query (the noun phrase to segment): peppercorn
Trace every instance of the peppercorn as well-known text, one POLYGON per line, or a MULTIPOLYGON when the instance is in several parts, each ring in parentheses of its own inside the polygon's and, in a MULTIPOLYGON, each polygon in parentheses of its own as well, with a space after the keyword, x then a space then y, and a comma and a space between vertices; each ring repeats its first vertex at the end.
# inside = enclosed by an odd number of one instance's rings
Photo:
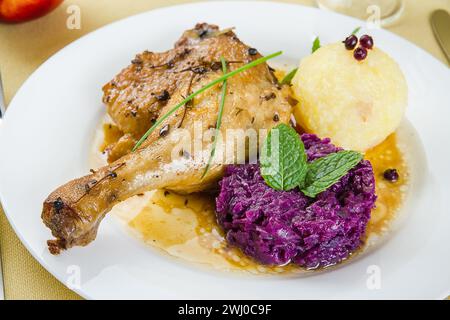
POLYGON ((64 205, 64 203, 60 197, 58 197, 54 203, 53 201, 53 206, 57 213, 59 213, 59 211, 63 209, 64 205))
POLYGON ((275 113, 273 117, 273 121, 278 122, 279 121, 279 117, 278 113, 275 113))
POLYGON ((367 50, 365 48, 359 47, 354 51, 354 58, 359 61, 360 61, 364 60, 367 56, 367 50))
POLYGON ((347 50, 353 50, 356 46, 358 42, 358 40, 356 36, 354 35, 350 35, 350 36, 346 38, 343 42, 344 43, 347 50))
POLYGON ((170 97, 170 95, 168 91, 167 90, 163 90, 161 93, 156 96, 156 99, 160 101, 165 101, 169 99, 170 97))
POLYGON ((373 39, 371 36, 367 35, 362 35, 360 39, 360 44, 363 48, 368 49, 372 49, 374 44, 373 39))
POLYGON ((395 182, 398 181, 399 177, 399 175, 396 169, 388 169, 384 171, 383 176, 385 179, 391 182, 395 182))
POLYGON ((249 48, 248 51, 249 55, 256 55, 258 53, 257 49, 253 48, 249 48))

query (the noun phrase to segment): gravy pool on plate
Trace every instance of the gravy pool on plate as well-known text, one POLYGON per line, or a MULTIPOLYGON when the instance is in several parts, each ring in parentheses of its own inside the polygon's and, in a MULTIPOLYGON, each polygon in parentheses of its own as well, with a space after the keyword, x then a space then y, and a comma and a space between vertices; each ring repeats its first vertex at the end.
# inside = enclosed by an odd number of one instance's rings
MULTIPOLYGON (((262 265, 243 254, 239 249, 229 246, 220 227, 216 221, 214 196, 206 194, 179 195, 172 192, 161 190, 155 190, 132 198, 116 206, 111 212, 134 235, 149 245, 169 255, 192 263, 204 265, 221 270, 243 271, 258 274, 275 274, 293 272, 305 272, 306 270, 292 264, 281 267, 277 266, 273 267, 262 265)), ((372 164, 376 181, 376 191, 377 195, 376 208, 372 210, 365 241, 369 242, 372 237, 379 237, 389 230, 390 223, 395 217, 405 197, 408 184, 408 167, 397 140, 397 136, 394 132, 382 143, 366 152, 365 159, 369 160, 372 164), (389 182, 383 178, 383 172, 389 168, 396 168, 400 174, 400 179, 396 182, 389 182)), ((121 134, 115 126, 104 121, 97 132, 95 145, 92 152, 93 166, 101 165, 106 161, 102 152, 105 146, 119 138, 121 134)), ((364 246, 354 254, 364 250, 364 246)))

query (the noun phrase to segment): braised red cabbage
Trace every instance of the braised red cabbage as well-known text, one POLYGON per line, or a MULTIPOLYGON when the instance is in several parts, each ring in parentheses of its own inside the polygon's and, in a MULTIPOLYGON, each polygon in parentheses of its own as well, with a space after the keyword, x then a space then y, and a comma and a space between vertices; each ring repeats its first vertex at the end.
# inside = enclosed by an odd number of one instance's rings
MULTIPOLYGON (((238 247, 245 253, 261 263, 269 265, 284 265, 291 262, 303 267, 310 269, 333 265, 345 259, 361 245, 376 198, 373 169, 369 161, 363 160, 335 184, 312 199, 306 196, 296 189, 289 191, 278 191, 267 186, 260 174, 259 165, 252 164, 227 166, 224 178, 220 182, 220 192, 216 199, 216 210, 218 221, 225 231, 227 240, 230 244, 238 247)), ((321 139, 311 134, 304 134, 300 137, 303 140, 309 161, 319 158, 331 153, 341 150, 330 143, 330 139, 321 139)))

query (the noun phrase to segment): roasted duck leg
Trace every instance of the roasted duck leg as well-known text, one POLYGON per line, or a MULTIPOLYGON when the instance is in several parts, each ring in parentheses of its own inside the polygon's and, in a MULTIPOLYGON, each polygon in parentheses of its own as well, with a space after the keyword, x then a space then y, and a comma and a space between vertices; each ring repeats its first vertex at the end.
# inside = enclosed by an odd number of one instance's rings
MULTIPOLYGON (((95 239, 99 223, 115 204, 137 194, 153 189, 162 188, 188 193, 211 189, 221 176, 224 164, 213 164, 207 174, 203 177, 211 146, 211 140, 200 138, 200 154, 192 147, 199 132, 214 131, 219 107, 221 86, 217 85, 199 95, 164 121, 135 152, 130 152, 131 147, 148 130, 152 123, 191 93, 222 75, 220 60, 222 55, 228 63, 228 69, 232 70, 261 56, 258 52, 242 43, 231 30, 220 31, 217 26, 198 24, 194 29, 186 31, 173 49, 163 53, 152 53, 147 51, 137 56, 133 62, 104 87, 104 99, 111 117, 124 134, 120 145, 129 146, 115 153, 110 164, 92 172, 88 175, 71 181, 55 190, 44 202, 42 219, 56 239, 48 241, 49 251, 54 254, 74 246, 83 246, 95 239), (187 137, 191 137, 190 144, 180 143, 187 137)), ((226 141, 228 129, 254 129, 258 133, 260 128, 268 130, 279 123, 289 121, 291 108, 286 98, 289 89, 279 85, 269 66, 264 63, 229 78, 222 122, 221 133, 226 141)))

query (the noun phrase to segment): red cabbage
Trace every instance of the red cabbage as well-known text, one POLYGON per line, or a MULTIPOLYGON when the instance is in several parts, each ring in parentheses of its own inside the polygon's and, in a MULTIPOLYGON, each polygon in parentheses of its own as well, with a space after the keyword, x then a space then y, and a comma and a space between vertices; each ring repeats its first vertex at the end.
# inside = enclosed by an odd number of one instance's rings
MULTIPOLYGON (((312 199, 306 196, 297 189, 289 191, 278 191, 267 186, 260 174, 260 169, 258 164, 234 165, 227 166, 224 178, 220 181, 220 192, 216 199, 216 212, 218 221, 225 231, 227 240, 230 244, 238 247, 246 254, 263 264, 272 265, 284 265, 291 262, 303 267, 311 269, 333 265, 345 259, 360 246, 376 199, 375 190, 375 181, 372 167, 369 161, 363 160, 335 184, 312 199)), ((341 150, 330 143, 329 139, 320 139, 312 134, 303 134, 301 137, 304 142, 309 161, 316 159, 341 150)))

